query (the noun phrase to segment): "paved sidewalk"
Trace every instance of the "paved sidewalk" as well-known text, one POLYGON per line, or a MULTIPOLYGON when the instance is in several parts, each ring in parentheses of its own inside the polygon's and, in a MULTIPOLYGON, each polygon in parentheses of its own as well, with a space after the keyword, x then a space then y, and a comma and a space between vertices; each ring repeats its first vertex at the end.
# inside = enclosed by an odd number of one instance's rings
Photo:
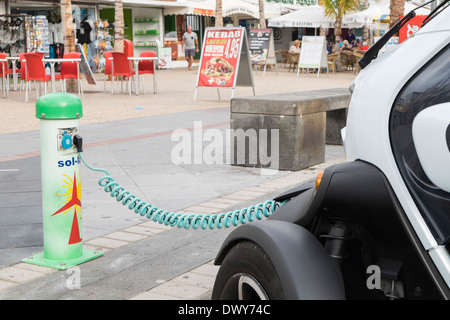
MULTIPOLYGON (((83 239, 85 249, 100 250, 105 255, 78 266, 81 278, 80 288, 70 288, 71 272, 58 271, 20 262, 25 258, 42 251, 42 220, 38 121, 35 117, 27 127, 8 129, 2 125, 3 132, 0 136, 0 267, 0 299, 138 299, 189 300, 209 299, 217 268, 211 263, 226 236, 233 229, 211 230, 189 230, 166 227, 135 214, 115 201, 96 184, 101 175, 82 166, 83 239)), ((201 121, 204 132, 210 128, 224 133, 229 126, 229 100, 217 101, 214 93, 199 91, 198 100, 206 99, 199 103, 192 102, 196 72, 181 70, 168 70, 158 73, 158 93, 130 97, 125 94, 112 96, 94 90, 86 94, 83 103, 85 118, 81 120, 80 131, 85 145, 84 156, 91 165, 107 169, 121 184, 147 201, 167 210, 182 212, 210 213, 240 208, 268 199, 301 182, 315 178, 316 174, 328 166, 345 160, 342 146, 327 146, 325 163, 297 172, 279 172, 273 175, 262 175, 259 169, 230 166, 226 164, 188 164, 175 165, 171 160, 171 152, 178 142, 171 139, 173 130, 184 128, 193 129, 195 122, 201 121), (163 86, 174 77, 172 81, 181 84, 173 88, 173 94, 163 86), (98 115, 109 108, 114 115, 100 119, 98 115), (173 106, 181 95, 181 105, 173 106), (137 102, 142 103, 143 109, 136 109, 137 102), (116 116, 123 108, 124 117, 116 116), (193 78, 187 85, 186 76, 193 78)), ((320 89, 330 87, 347 87, 352 77, 344 75, 344 80, 330 79, 334 75, 324 76, 323 82, 311 77, 303 88, 320 89)), ((277 76, 268 72, 263 79, 261 72, 256 75, 256 86, 270 86, 268 81, 287 79, 303 81, 286 72, 277 76)), ((19 103, 17 108, 25 112, 24 118, 33 118, 34 103, 19 103)), ((276 84, 263 93, 294 92, 289 85, 276 84)), ((12 92, 9 99, 0 101, 1 107, 9 110, 17 92, 12 92)), ((17 109, 5 115, 8 122, 17 122, 17 109)))

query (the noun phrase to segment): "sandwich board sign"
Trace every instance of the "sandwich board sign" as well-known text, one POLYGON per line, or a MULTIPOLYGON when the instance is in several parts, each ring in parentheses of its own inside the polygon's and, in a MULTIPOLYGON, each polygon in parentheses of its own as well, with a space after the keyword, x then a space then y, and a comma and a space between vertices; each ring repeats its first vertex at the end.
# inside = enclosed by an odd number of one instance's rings
POLYGON ((299 72, 301 68, 305 68, 318 69, 317 76, 319 78, 320 68, 328 68, 328 63, 325 38, 324 36, 303 36, 298 66, 297 73, 297 77, 299 76, 299 72))
POLYGON ((218 95, 220 100, 220 95, 219 88, 232 88, 232 98, 234 95, 234 90, 236 86, 249 86, 253 87, 253 94, 255 95, 253 75, 251 69, 249 50, 246 32, 244 27, 224 28, 211 27, 206 29, 204 38, 201 58, 198 72, 194 97, 194 101, 196 100, 198 87, 213 87, 217 88, 218 95))
POLYGON ((83 73, 89 84, 96 85, 96 81, 92 71, 89 65, 86 57, 84 48, 79 44, 77 44, 76 48, 78 53, 79 51, 81 54, 81 59, 80 68, 83 73))
POLYGON ((269 29, 250 29, 249 38, 249 46, 251 63, 257 67, 259 65, 264 65, 264 75, 268 64, 275 65, 276 72, 277 74, 277 65, 274 44, 272 29, 268 28, 269 29))

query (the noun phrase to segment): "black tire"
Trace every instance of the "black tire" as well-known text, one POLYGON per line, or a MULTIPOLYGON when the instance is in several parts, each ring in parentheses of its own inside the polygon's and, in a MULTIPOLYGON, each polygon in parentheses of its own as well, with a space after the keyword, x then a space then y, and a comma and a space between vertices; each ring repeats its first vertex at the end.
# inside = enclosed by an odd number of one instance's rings
POLYGON ((276 300, 285 300, 285 294, 280 280, 272 262, 263 249, 253 242, 249 241, 242 241, 235 245, 227 254, 222 263, 217 275, 212 294, 212 300, 263 300, 267 299, 276 300), (242 296, 239 297, 239 289, 241 289, 242 296))

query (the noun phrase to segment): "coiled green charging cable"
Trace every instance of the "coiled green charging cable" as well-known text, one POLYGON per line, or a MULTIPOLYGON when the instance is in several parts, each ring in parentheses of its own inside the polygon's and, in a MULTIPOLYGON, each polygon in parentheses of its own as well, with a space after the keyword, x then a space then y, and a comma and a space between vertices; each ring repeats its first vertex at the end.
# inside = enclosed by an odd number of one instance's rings
POLYGON ((92 167, 85 160, 80 151, 79 155, 84 164, 91 170, 103 172, 107 175, 98 180, 98 184, 108 193, 119 202, 120 202, 129 209, 156 222, 173 227, 184 228, 202 229, 227 228, 254 221, 255 219, 260 220, 268 217, 284 204, 273 200, 268 200, 262 203, 226 213, 200 214, 194 214, 176 213, 164 210, 157 207, 138 198, 116 182, 106 170, 92 167))

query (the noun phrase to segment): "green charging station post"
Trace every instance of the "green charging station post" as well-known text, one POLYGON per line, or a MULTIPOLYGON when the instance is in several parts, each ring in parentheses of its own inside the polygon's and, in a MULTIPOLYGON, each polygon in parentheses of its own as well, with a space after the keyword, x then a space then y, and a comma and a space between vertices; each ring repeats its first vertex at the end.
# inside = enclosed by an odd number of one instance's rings
POLYGON ((40 97, 36 104, 36 118, 40 119, 41 169, 44 252, 25 259, 23 262, 64 270, 101 256, 104 253, 91 250, 83 250, 82 225, 82 219, 80 161, 79 150, 76 145, 81 139, 78 134, 79 128, 79 119, 83 116, 81 100, 75 95, 68 93, 51 93, 40 97))

